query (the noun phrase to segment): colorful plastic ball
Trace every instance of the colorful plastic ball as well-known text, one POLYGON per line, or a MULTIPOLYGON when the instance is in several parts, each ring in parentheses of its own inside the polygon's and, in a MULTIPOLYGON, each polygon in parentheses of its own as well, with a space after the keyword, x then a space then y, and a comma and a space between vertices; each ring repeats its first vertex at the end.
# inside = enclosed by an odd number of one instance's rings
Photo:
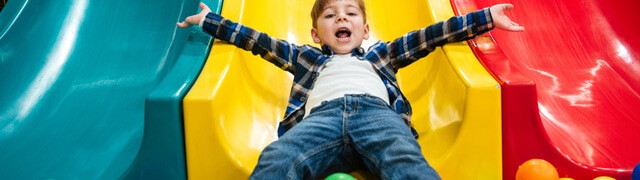
POLYGON ((614 178, 606 176, 600 176, 593 179, 594 180, 616 180, 614 178))
POLYGON ((519 167, 516 173, 516 180, 558 180, 559 178, 558 172, 552 164, 544 160, 540 159, 530 159, 519 166, 519 167))
POLYGON ((332 174, 325 178, 325 180, 354 180, 356 179, 352 176, 348 174, 344 173, 335 173, 333 174, 332 174))
POLYGON ((632 173, 632 180, 640 180, 640 163, 638 163, 635 167, 632 173))

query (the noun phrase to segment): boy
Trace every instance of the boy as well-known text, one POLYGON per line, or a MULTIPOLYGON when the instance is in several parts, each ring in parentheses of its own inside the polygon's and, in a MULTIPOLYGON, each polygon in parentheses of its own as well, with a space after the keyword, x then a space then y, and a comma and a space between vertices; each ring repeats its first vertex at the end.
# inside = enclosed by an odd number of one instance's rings
POLYGON ((278 131, 280 138, 265 148, 252 175, 251 179, 316 179, 336 171, 351 171, 355 169, 365 168, 383 179, 439 179, 438 175, 426 161, 415 138, 416 133, 410 126, 411 106, 400 90, 395 75, 397 70, 425 56, 437 47, 449 42, 467 40, 496 27, 512 31, 525 30, 504 15, 503 11, 513 8, 508 4, 500 4, 463 16, 450 19, 407 34, 389 43, 377 42, 366 51, 360 47, 363 41, 369 38, 369 26, 366 21, 365 7, 362 0, 316 0, 311 13, 313 24, 311 35, 314 42, 320 44, 321 49, 308 45, 299 46, 274 38, 211 13, 206 5, 200 4, 202 12, 176 24, 182 28, 197 24, 206 32, 217 38, 231 43, 263 58, 294 75, 293 84, 284 120, 280 124, 278 131))

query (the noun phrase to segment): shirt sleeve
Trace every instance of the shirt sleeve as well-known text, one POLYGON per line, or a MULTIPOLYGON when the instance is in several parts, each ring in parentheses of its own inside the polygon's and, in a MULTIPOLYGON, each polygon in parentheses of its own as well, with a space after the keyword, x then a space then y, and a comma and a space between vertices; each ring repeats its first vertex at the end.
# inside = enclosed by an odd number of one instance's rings
POLYGON ((203 25, 206 18, 206 16, 202 18, 199 22, 198 26, 201 28, 203 28, 203 25))
POLYGON ((291 73, 295 73, 295 67, 293 64, 297 58, 301 48, 294 44, 288 43, 287 41, 281 40, 271 37, 264 33, 259 32, 253 29, 235 22, 230 21, 219 15, 214 13, 208 13, 204 19, 201 28, 202 26, 203 31, 218 39, 229 42, 240 48, 251 52, 255 55, 259 55, 264 59, 281 68, 291 73))
POLYGON ((421 29, 410 32, 395 40, 387 44, 387 48, 389 49, 389 56, 392 65, 396 70, 406 66, 412 63, 434 51, 436 47, 441 46, 450 42, 457 42, 471 39, 478 35, 482 34, 491 30, 494 28, 493 20, 489 8, 487 8, 462 16, 456 16, 421 29))

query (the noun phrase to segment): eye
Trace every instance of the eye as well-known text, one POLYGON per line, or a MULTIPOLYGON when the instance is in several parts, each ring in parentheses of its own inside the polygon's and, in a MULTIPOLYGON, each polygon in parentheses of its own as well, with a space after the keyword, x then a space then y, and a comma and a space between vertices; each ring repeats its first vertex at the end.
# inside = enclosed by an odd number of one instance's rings
POLYGON ((358 14, 356 13, 347 13, 348 16, 356 16, 358 14))
POLYGON ((328 19, 331 18, 332 18, 336 15, 334 14, 327 14, 327 16, 326 14, 324 18, 328 19))

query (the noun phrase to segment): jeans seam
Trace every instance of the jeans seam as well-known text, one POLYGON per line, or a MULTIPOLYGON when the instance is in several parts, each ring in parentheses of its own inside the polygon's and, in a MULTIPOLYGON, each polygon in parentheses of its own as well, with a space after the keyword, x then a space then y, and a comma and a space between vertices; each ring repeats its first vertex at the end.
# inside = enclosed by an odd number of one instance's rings
POLYGON ((356 144, 354 144, 355 150, 367 160, 371 162, 372 163, 374 168, 376 168, 375 171, 375 172, 379 172, 381 176, 383 175, 381 169, 379 162, 379 160, 366 151, 364 150, 356 144))
POLYGON ((355 100, 354 99, 354 103, 353 107, 354 105, 353 109, 353 113, 352 114, 354 115, 358 113, 359 107, 358 109, 360 100, 363 100, 363 98, 359 98, 355 100))
POLYGON ((295 172, 299 165, 300 165, 305 161, 311 157, 323 151, 340 145, 341 144, 341 140, 336 140, 321 145, 306 152, 296 158, 295 161, 294 165, 292 166, 286 176, 290 179, 295 179, 295 177, 296 173, 295 172))
POLYGON ((347 97, 345 97, 343 103, 343 109, 342 113, 343 117, 342 121, 343 131, 342 133, 343 135, 342 141, 346 143, 347 142, 348 128, 348 121, 349 113, 347 112, 347 108, 348 104, 347 103, 347 97))

